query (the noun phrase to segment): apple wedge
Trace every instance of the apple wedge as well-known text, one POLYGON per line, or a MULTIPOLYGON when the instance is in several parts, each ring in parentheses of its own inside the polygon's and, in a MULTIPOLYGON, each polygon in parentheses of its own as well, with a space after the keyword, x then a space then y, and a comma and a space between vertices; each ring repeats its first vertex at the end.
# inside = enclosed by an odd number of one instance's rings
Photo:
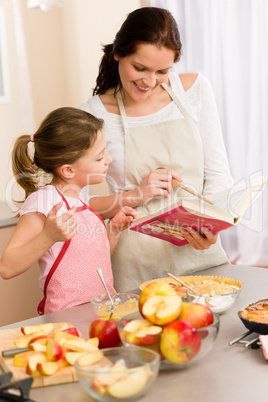
POLYGON ((57 331, 62 331, 69 328, 69 325, 65 322, 66 323, 62 323, 61 326, 60 324, 56 330, 57 331))
POLYGON ((26 367, 29 359, 32 356, 37 354, 38 352, 31 350, 33 351, 28 351, 21 353, 16 354, 13 359, 14 365, 17 367, 26 367))
POLYGON ((26 373, 30 375, 35 374, 37 371, 37 364, 43 362, 48 361, 48 359, 45 353, 39 352, 41 353, 36 352, 36 354, 31 356, 28 361, 27 364, 26 369, 26 373))
POLYGON ((29 350, 32 351, 46 352, 46 345, 38 342, 39 341, 32 343, 29 344, 29 350))
POLYGON ((55 361, 53 362, 60 360, 63 356, 63 349, 62 347, 58 342, 53 339, 48 339, 46 345, 46 350, 47 356, 50 361, 55 361))
POLYGON ((162 327, 154 325, 145 319, 136 319, 128 322, 124 328, 124 331, 127 341, 135 345, 144 346, 152 345, 154 343, 158 341, 159 337, 158 335, 162 332, 162 327))
POLYGON ((65 358, 67 362, 71 365, 73 365, 76 360, 80 357, 86 353, 84 352, 66 352, 65 354, 65 358))
POLYGON ((63 347, 69 349, 70 351, 83 352, 91 352, 98 351, 98 347, 88 342, 82 341, 83 340, 78 341, 74 340, 64 341, 63 347))
POLYGON ((15 345, 19 348, 23 348, 27 347, 29 343, 34 337, 42 335, 45 335, 45 332, 42 330, 39 331, 39 332, 28 334, 30 335, 25 335, 16 339, 14 342, 15 345))
POLYGON ((38 325, 21 327, 21 331, 24 335, 28 335, 33 333, 38 332, 42 330, 44 331, 44 334, 48 334, 53 330, 54 326, 54 324, 52 323, 46 323, 44 324, 40 324, 38 325))
POLYGON ((57 362, 49 361, 45 361, 43 362, 37 363, 37 370, 43 375, 49 376, 54 374, 58 369, 58 364, 57 362))
POLYGON ((147 382, 147 373, 142 366, 142 368, 132 373, 125 377, 123 377, 107 388, 108 393, 115 398, 119 398, 121 399, 130 397, 142 391, 145 386, 147 382))
POLYGON ((178 318, 181 312, 182 308, 182 300, 180 296, 176 295, 167 296, 163 295, 155 295, 150 298, 143 304, 142 311, 142 315, 150 322, 154 324, 163 325, 169 324, 178 318))
POLYGON ((103 356, 103 353, 99 350, 97 350, 97 351, 89 353, 83 353, 83 355, 81 356, 77 362, 77 365, 81 367, 82 367, 94 364, 101 360, 103 356))
POLYGON ((62 331, 56 331, 54 335, 54 339, 61 344, 68 340, 84 341, 84 339, 72 334, 67 333, 62 331))
POLYGON ((91 344, 97 347, 99 346, 99 339, 96 337, 92 338, 91 338, 85 341, 86 342, 91 344))

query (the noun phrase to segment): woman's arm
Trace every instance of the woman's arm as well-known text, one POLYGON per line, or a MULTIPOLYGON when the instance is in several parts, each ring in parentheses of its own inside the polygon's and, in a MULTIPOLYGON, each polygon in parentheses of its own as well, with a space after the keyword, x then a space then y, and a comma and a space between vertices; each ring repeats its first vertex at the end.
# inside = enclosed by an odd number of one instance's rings
POLYGON ((181 178, 175 171, 168 169, 157 169, 150 172, 146 179, 135 189, 104 197, 94 197, 89 201, 90 207, 97 211, 104 219, 111 218, 122 208, 126 206, 134 208, 147 203, 154 197, 160 195, 168 198, 172 191, 172 177, 181 182, 183 182, 181 178))
POLYGON ((26 214, 21 217, 11 238, 2 256, 0 263, 0 274, 3 279, 9 279, 25 272, 40 258, 44 255, 47 250, 57 241, 66 241, 73 237, 75 233, 74 221, 71 219, 75 209, 71 209, 66 213, 59 217, 55 216, 63 203, 60 202, 52 208, 47 217, 40 213, 32 213, 26 214))

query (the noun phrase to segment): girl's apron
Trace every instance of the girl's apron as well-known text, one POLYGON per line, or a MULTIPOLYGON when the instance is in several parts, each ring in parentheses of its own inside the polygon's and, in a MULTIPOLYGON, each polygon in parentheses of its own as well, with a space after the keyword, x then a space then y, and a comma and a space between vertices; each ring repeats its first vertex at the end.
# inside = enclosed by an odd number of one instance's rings
MULTIPOLYGON (((152 125, 128 128, 126 115, 120 92, 117 93, 117 99, 124 128, 125 136, 125 182, 126 190, 130 190, 138 187, 151 171, 159 167, 163 167, 172 169, 182 176, 184 185, 193 189, 199 193, 203 193, 204 177, 204 155, 202 142, 196 126, 176 95, 166 84, 162 84, 182 113, 182 118, 152 125)), ((156 278, 166 277, 168 271, 178 276, 226 263, 228 259, 219 240, 207 250, 196 250, 189 244, 179 247, 158 239, 139 233, 128 230, 121 233, 119 241, 112 256, 112 264, 115 286, 118 291, 124 291, 136 288, 143 282, 156 278)), ((189 197, 189 193, 177 187, 167 199, 163 197, 156 197, 147 204, 135 208, 144 215, 156 212, 160 209, 179 201, 179 197, 189 197)))
MULTIPOLYGON (((46 279, 44 287, 44 297, 38 306, 38 313, 42 315, 64 309, 90 301, 92 297, 106 292, 96 271, 97 268, 102 268, 106 282, 110 292, 115 292, 113 285, 113 278, 110 259, 110 248, 105 225, 101 217, 87 205, 83 203, 84 205, 77 208, 74 215, 77 225, 77 234, 70 240, 65 242, 61 251, 50 270, 46 279)), ((57 190, 65 203, 68 210, 70 209, 68 202, 61 193, 57 190)))

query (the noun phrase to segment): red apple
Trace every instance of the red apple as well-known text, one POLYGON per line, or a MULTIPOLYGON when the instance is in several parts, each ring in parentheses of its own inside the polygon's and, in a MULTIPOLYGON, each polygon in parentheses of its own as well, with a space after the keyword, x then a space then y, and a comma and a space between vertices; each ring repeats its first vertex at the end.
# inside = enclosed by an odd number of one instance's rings
POLYGON ((199 334, 194 325, 187 321, 179 319, 165 326, 165 327, 161 336, 160 345, 161 352, 165 358, 174 363, 179 364, 183 364, 187 362, 193 358, 199 351, 201 346, 201 339, 199 334))
POLYGON ((121 342, 118 331, 117 326, 118 318, 110 319, 96 318, 91 324, 89 330, 89 338, 97 337, 99 340, 99 348, 104 348, 121 346, 121 342))
POLYGON ((159 335, 162 331, 162 327, 151 324, 150 322, 144 319, 136 319, 127 323, 124 328, 124 333, 126 338, 129 343, 140 346, 146 346, 151 345, 157 342, 159 338, 159 335))
POLYGON ((175 291, 172 286, 164 282, 158 281, 154 281, 146 286, 142 291, 139 298, 139 310, 142 316, 152 323, 159 325, 165 325, 173 321, 178 318, 181 311, 182 305, 182 301, 175 291))
POLYGON ((179 316, 179 319, 188 321, 189 322, 193 324, 197 329, 205 327, 213 323, 214 320, 212 310, 211 312, 210 308, 204 305, 196 303, 191 303, 183 302, 182 304, 182 308, 181 312, 179 316))

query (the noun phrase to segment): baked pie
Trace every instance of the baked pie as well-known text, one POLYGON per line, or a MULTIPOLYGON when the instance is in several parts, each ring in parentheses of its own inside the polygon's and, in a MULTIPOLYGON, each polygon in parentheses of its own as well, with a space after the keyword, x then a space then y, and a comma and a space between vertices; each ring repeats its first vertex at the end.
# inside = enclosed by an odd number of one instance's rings
POLYGON ((268 300, 262 300, 245 308, 241 313, 241 317, 250 321, 255 321, 253 322, 268 324, 268 300))

